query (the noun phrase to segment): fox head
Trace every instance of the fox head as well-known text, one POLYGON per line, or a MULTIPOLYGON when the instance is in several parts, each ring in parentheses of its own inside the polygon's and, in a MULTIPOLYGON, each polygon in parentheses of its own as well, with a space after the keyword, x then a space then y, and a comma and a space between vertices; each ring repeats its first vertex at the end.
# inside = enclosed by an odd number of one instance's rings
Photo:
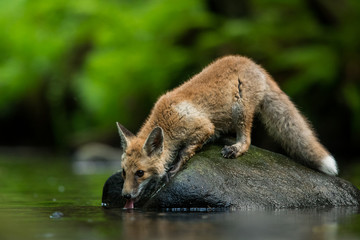
POLYGON ((122 191, 122 196, 127 199, 137 200, 141 197, 141 193, 150 181, 157 177, 163 176, 165 172, 165 167, 157 161, 162 157, 164 141, 163 129, 159 127, 155 127, 146 139, 142 139, 136 136, 119 123, 117 125, 120 137, 121 146, 123 153, 121 157, 121 166, 124 183, 122 191))

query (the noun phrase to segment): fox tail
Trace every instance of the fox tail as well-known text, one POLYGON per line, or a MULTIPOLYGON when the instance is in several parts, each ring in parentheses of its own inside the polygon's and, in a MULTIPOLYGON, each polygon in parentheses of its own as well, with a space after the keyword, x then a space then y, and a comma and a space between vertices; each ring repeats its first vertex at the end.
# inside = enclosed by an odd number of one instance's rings
POLYGON ((283 147, 291 156, 299 160, 306 165, 319 170, 329 175, 338 175, 338 168, 334 158, 319 141, 316 136, 310 125, 307 121, 301 114, 290 100, 289 97, 276 86, 269 86, 273 90, 268 93, 266 93, 260 105, 259 110, 262 121, 270 133, 283 147))

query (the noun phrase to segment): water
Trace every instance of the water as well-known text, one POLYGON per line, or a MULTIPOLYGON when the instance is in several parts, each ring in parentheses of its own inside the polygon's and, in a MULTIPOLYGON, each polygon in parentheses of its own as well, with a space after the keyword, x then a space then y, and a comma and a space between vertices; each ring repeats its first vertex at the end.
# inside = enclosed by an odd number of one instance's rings
POLYGON ((140 210, 106 209, 101 208, 101 195, 103 183, 114 170, 104 170, 100 173, 84 175, 75 174, 70 161, 61 159, 19 159, 2 157, 0 163, 0 239, 87 239, 186 239, 284 239, 360 239, 360 215, 357 208, 332 208, 277 210, 255 211, 257 210, 224 212, 145 212, 140 210))

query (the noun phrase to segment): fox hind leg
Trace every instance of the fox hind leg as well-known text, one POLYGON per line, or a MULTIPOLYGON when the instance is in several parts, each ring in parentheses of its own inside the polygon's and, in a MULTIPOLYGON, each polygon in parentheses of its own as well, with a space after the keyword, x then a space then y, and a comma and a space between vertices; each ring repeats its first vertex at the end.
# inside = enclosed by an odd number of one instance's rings
POLYGON ((235 158, 243 154, 249 149, 251 142, 250 133, 251 135, 251 130, 247 130, 246 128, 246 130, 240 133, 237 133, 237 139, 236 143, 230 146, 224 146, 221 152, 222 156, 226 158, 235 158))
POLYGON ((254 109, 247 109, 243 108, 240 104, 235 104, 232 112, 233 116, 232 117, 234 121, 236 132, 236 143, 230 146, 224 146, 221 152, 222 156, 226 158, 235 158, 245 153, 249 149, 251 142, 251 131, 254 114, 254 109))

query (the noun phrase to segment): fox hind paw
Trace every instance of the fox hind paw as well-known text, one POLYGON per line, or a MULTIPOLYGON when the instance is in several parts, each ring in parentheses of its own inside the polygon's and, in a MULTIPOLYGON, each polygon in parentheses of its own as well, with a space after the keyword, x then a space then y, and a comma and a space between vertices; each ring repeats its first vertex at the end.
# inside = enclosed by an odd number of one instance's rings
POLYGON ((222 156, 225 158, 236 158, 237 156, 237 152, 238 152, 236 147, 234 146, 224 146, 222 150, 221 151, 222 156))

